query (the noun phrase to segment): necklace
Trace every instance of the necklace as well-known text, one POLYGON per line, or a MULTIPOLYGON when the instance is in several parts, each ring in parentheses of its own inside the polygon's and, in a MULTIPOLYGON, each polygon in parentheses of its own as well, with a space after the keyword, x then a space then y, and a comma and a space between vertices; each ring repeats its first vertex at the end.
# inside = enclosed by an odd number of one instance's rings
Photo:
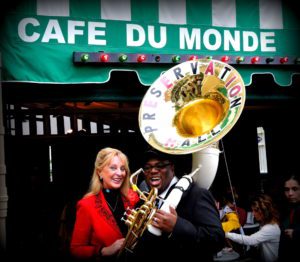
POLYGON ((105 200, 106 202, 110 208, 112 212, 115 212, 118 202, 119 198, 119 195, 117 195, 116 200, 113 208, 112 205, 108 202, 110 201, 106 200, 106 197, 105 200))

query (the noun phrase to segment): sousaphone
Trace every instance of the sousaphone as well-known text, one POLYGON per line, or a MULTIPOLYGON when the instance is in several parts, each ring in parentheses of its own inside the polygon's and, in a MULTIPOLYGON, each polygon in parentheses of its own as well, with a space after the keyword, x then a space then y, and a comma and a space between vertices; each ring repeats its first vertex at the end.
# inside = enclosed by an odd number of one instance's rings
POLYGON ((193 153, 193 170, 201 163, 202 167, 197 175, 197 182, 208 189, 213 181, 217 169, 219 156, 218 141, 228 133, 240 117, 242 111, 245 103, 245 85, 239 73, 231 66, 220 61, 209 59, 200 59, 181 63, 171 68, 162 74, 150 87, 142 100, 139 112, 139 124, 141 132, 145 140, 153 147, 160 151, 171 154, 186 154, 193 153))
MULTIPOLYGON (((176 65, 164 73, 150 86, 141 103, 139 114, 139 124, 142 135, 150 145, 160 151, 171 154, 193 154, 193 169, 191 173, 180 178, 176 185, 159 209, 169 212, 169 206, 176 207, 181 198, 183 191, 188 189, 190 183, 196 181, 200 186, 209 188, 216 174, 219 157, 218 141, 230 131, 240 116, 245 103, 245 87, 242 79, 236 70, 231 66, 220 61, 201 59, 186 62, 176 65)), ((125 249, 132 252, 139 238, 147 227, 152 234, 160 235, 161 231, 150 223, 156 210, 155 201, 157 194, 157 188, 152 188, 148 196, 139 190, 132 178, 138 175, 143 170, 140 169, 131 176, 131 185, 139 194, 144 203, 141 207, 131 211, 124 220, 129 227, 127 235, 118 255, 120 257, 125 249)))

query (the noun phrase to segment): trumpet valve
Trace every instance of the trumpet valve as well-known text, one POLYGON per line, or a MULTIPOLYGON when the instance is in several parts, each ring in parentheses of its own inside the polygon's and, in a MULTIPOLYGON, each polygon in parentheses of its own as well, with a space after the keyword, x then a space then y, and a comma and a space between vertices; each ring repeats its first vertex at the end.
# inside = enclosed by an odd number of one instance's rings
POLYGON ((131 215, 135 216, 137 213, 137 211, 133 209, 132 211, 131 209, 130 215, 131 215))
POLYGON ((127 226, 132 226, 133 222, 128 220, 126 220, 125 223, 127 226))
POLYGON ((127 220, 129 220, 133 221, 134 220, 136 216, 131 214, 127 217, 127 220))

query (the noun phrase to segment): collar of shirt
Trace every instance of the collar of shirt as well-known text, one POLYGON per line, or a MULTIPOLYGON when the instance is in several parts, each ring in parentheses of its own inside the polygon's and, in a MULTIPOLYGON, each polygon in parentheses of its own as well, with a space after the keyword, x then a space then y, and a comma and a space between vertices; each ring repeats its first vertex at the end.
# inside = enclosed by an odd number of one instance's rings
POLYGON ((177 183, 178 179, 176 176, 174 176, 169 185, 159 196, 160 198, 164 199, 170 188, 176 183, 177 183))

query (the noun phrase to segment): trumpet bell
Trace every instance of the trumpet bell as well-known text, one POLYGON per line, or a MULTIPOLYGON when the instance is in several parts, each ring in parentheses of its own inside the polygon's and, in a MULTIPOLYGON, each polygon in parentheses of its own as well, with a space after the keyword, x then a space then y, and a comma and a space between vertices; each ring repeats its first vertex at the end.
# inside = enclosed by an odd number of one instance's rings
POLYGON ((189 103, 179 110, 176 114, 174 118, 173 124, 176 128, 180 136, 187 137, 197 137, 209 132, 223 120, 226 115, 228 111, 228 102, 223 104, 219 103, 217 100, 202 98, 200 98, 189 103))

